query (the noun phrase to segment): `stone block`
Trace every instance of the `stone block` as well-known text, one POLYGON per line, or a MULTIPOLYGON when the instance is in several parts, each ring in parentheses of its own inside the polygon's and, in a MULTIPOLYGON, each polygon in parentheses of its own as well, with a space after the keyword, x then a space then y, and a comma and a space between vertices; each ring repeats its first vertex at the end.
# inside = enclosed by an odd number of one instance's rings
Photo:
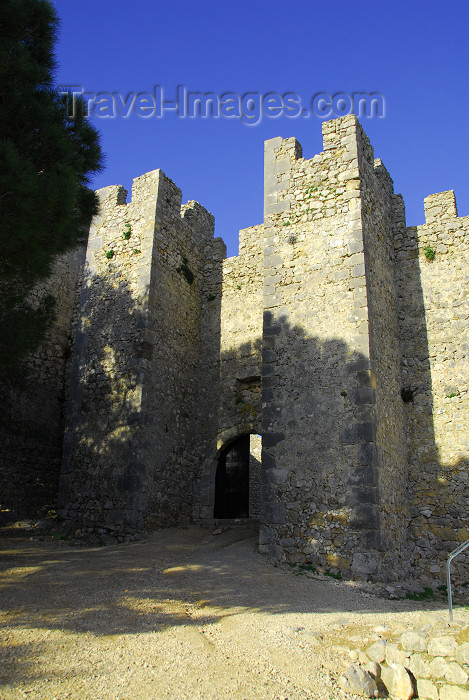
POLYGON ((379 558, 377 553, 373 552, 355 552, 353 556, 351 570, 360 575, 369 575, 376 574, 379 569, 379 558))
POLYGON ((428 669, 430 677, 436 679, 443 679, 446 673, 449 669, 449 666, 446 660, 442 657, 435 657, 428 665, 428 669))
POLYGON ((389 642, 386 646, 386 661, 389 666, 396 663, 405 666, 409 665, 409 659, 405 652, 399 649, 397 645, 389 642))
POLYGON ((394 675, 394 670, 391 666, 387 666, 381 665, 381 673, 380 675, 381 681, 384 685, 387 691, 390 693, 392 688, 394 675))
POLYGON ((376 470, 371 466, 357 466, 352 468, 350 475, 348 479, 348 484, 354 486, 377 486, 377 479, 376 470))
POLYGON ((374 504, 378 502, 378 491, 376 487, 372 486, 353 486, 351 490, 351 494, 349 500, 350 505, 369 504, 374 504))
POLYGON ((469 665, 469 643, 465 642, 458 646, 456 653, 456 658, 458 662, 464 664, 469 665))
POLYGON ((469 700, 469 690, 461 688, 451 685, 445 685, 440 688, 439 695, 439 700, 469 700))
POLYGON ((466 671, 462 669, 460 665, 456 662, 452 662, 448 664, 448 668, 445 674, 445 679, 450 683, 458 685, 466 685, 469 677, 466 671))
POLYGON ((409 670, 413 673, 415 677, 424 678, 429 678, 430 674, 428 668, 428 663, 420 653, 415 653, 411 655, 409 663, 409 670))
POLYGON ((378 512, 376 504, 361 504, 352 506, 352 513, 351 524, 353 528, 359 529, 376 530, 378 527, 378 512))
POLYGON ((424 631, 420 630, 408 630, 401 635, 400 642, 404 650, 409 651, 422 652, 426 651, 427 647, 427 635, 424 631))
POLYGON ((283 503, 266 503, 264 506, 264 518, 267 523, 276 524, 284 524, 286 520, 285 513, 285 507, 283 503))
POLYGON ((386 648, 386 644, 383 640, 379 640, 366 649, 367 656, 373 661, 377 662, 379 664, 385 660, 386 648))
POLYGON ((342 443, 350 444, 362 442, 371 442, 374 440, 375 426, 373 422, 365 422, 361 423, 356 423, 350 424, 340 432, 340 439, 342 443))
POLYGON ((263 437, 263 448, 267 448, 272 447, 276 445, 280 442, 285 439, 285 434, 281 432, 277 433, 266 433, 263 437))
POLYGON ((364 466, 373 466, 376 460, 375 449, 375 444, 370 442, 364 442, 359 445, 358 450, 358 459, 360 464, 364 466))
POLYGON ((339 678, 339 683, 343 690, 352 693, 361 697, 376 697, 378 693, 378 689, 376 683, 369 673, 356 664, 351 664, 344 675, 339 678))
POLYGON ((457 649, 457 644, 454 638, 449 636, 442 636, 440 637, 431 638, 428 643, 428 653, 433 656, 440 657, 455 656, 457 649))
POLYGON ((431 681, 420 678, 417 678, 416 683, 417 691, 417 695, 420 700, 439 700, 439 694, 437 686, 431 681))
POLYGON ((394 671, 392 682, 391 694, 398 700, 410 700, 414 697, 415 691, 413 683, 408 671, 402 664, 393 664, 392 667, 394 671))

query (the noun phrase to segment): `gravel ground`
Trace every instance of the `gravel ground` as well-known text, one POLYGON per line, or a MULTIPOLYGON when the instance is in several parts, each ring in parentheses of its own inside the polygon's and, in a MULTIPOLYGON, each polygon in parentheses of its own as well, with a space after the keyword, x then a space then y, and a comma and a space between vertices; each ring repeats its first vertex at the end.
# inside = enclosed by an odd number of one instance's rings
POLYGON ((82 700, 207 700, 264 698, 270 700, 332 700, 356 697, 339 690, 336 680, 350 662, 347 650, 377 638, 382 624, 397 629, 418 624, 423 611, 433 610, 432 615, 443 618, 447 614, 444 601, 429 603, 388 600, 370 585, 338 581, 276 564, 256 551, 256 533, 244 527, 214 534, 207 529, 194 527, 159 530, 142 542, 98 547, 82 546, 48 537, 1 537, 0 700, 14 700, 25 697, 40 700, 74 698, 82 700))

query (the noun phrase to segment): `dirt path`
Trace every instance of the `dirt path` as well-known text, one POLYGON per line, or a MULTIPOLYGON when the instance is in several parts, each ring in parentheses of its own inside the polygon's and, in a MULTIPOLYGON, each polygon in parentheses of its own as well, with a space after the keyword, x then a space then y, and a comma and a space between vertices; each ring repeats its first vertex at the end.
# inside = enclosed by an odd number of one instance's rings
MULTIPOLYGON (((378 625, 404 626, 415 622, 428 604, 386 600, 367 593, 362 587, 328 579, 297 575, 287 567, 277 566, 255 551, 256 536, 244 528, 216 535, 199 528, 174 528, 153 533, 145 542, 95 548, 81 548, 59 541, 12 538, 1 539, 0 600, 0 700, 27 698, 45 700, 72 698, 83 700, 196 700, 245 699, 290 700, 352 698, 337 688, 336 679, 349 659, 346 650, 365 638, 376 639, 378 625)), ((443 604, 435 615, 445 615, 443 604)))

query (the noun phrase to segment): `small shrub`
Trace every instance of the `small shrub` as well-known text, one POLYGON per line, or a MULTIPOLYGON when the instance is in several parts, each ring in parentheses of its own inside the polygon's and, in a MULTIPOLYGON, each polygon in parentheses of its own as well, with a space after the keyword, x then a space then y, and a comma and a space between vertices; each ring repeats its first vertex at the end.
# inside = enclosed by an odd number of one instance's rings
POLYGON ((315 567, 312 564, 308 563, 304 563, 306 564, 301 564, 300 563, 299 568, 304 571, 309 571, 315 573, 316 571, 315 567))
POLYGON ((241 285, 237 285, 237 290, 241 290, 242 289, 241 285))
POLYGON ((123 237, 125 240, 129 240, 131 236, 132 232, 131 225, 129 224, 127 224, 124 232, 123 237))
POLYGON ((432 261, 435 259, 436 255, 436 250, 430 246, 426 246, 425 248, 424 246, 424 252, 425 256, 428 261, 432 261))
POLYGON ((108 259, 112 259, 114 255, 115 254, 113 249, 111 249, 106 252, 106 258, 108 259))
POLYGON ((182 262, 180 266, 176 268, 176 271, 184 276, 187 282, 191 285, 194 280, 194 275, 192 271, 188 265, 188 260, 186 257, 182 257, 182 262))
POLYGON ((137 248, 134 248, 133 251, 134 254, 138 254, 141 253, 141 250, 137 248))
POLYGON ((419 601, 428 599, 434 597, 434 593, 433 589, 429 587, 425 587, 424 591, 419 593, 412 593, 408 592, 406 595, 406 599, 410 600, 419 601))
POLYGON ((341 572, 340 570, 336 573, 329 571, 325 572, 325 576, 327 576, 333 578, 337 580, 341 580, 342 578, 341 572))

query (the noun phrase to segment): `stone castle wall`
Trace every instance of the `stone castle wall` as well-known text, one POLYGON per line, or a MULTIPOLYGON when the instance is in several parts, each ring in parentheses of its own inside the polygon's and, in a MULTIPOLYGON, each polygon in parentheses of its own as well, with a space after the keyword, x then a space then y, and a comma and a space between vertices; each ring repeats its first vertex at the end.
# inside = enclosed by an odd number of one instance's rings
POLYGON ((88 246, 85 283, 83 288, 72 378, 61 484, 60 506, 62 515, 90 530, 112 531, 134 535, 149 523, 166 524, 190 517, 192 502, 191 468, 197 451, 195 404, 198 399, 201 326, 201 296, 204 283, 205 247, 213 235, 213 217, 194 201, 181 208, 181 191, 159 170, 135 179, 131 203, 125 204, 125 191, 117 186, 100 190, 101 214, 93 222, 88 246))
POLYGON ((72 320, 75 300, 81 281, 85 251, 84 247, 56 258, 50 278, 37 284, 30 295, 29 302, 33 306, 48 294, 55 298, 55 319, 43 342, 22 364, 19 376, 0 386, 2 417, 0 424, 0 511, 6 520, 35 513, 44 514, 56 506, 62 451, 66 387, 68 382, 67 362, 71 349, 72 320))
POLYGON ((359 144, 360 198, 363 233, 363 248, 366 280, 370 349, 370 366, 372 373, 374 404, 370 412, 374 426, 375 484, 369 491, 370 500, 378 521, 379 533, 380 564, 383 571, 393 567, 401 567, 401 576, 408 568, 405 530, 407 523, 407 451, 401 393, 399 333, 397 310, 398 296, 395 274, 394 234, 404 226, 402 199, 394 194, 392 180, 381 161, 374 158, 373 150, 366 136, 359 126, 359 144))
POLYGON ((308 560, 362 574, 378 574, 386 543, 381 536, 402 540, 402 524, 397 522, 404 499, 398 479, 405 467, 405 451, 399 391, 399 358, 397 322, 393 316, 396 294, 393 275, 393 195, 391 182, 376 175, 372 150, 356 119, 352 117, 323 124, 324 151, 310 160, 304 160, 295 139, 274 139, 266 143, 266 198, 265 211, 266 241, 264 303, 265 311, 263 390, 264 473, 266 497, 272 503, 262 530, 262 548, 278 554, 285 551, 295 561, 308 560))
MULTIPOLYGON (((234 440, 251 433, 250 516, 260 518, 260 550, 294 562, 309 562, 342 574, 388 579, 412 575, 430 581, 443 577, 443 564, 450 550, 469 537, 467 498, 467 355, 469 351, 467 295, 467 218, 457 218, 453 193, 434 194, 425 200, 426 224, 406 229, 404 203, 354 115, 323 123, 324 151, 306 160, 296 139, 271 138, 265 145, 265 222, 241 231, 239 255, 227 259, 223 240, 213 237, 213 217, 195 201, 181 206, 181 191, 158 169, 135 180, 129 204, 121 186, 100 189, 101 210, 91 226, 78 311, 69 382, 62 368, 54 379, 68 402, 59 502, 61 515, 80 530, 129 538, 152 526, 196 520, 213 521, 218 461, 234 440)), ((68 279, 63 328, 69 327, 77 274, 68 279)), ((466 561, 463 556, 455 565, 460 577, 466 561)), ((57 459, 51 463, 57 484, 57 459)))
MULTIPOLYGON (((405 230, 396 238, 397 272, 401 298, 400 317, 402 355, 402 385, 410 391, 409 399, 404 405, 408 445, 409 534, 411 566, 428 581, 444 577, 444 567, 448 553, 469 538, 468 485, 469 448, 467 429, 469 422, 469 409, 467 393, 469 382, 469 315, 468 278, 469 217, 458 218, 454 194, 451 190, 425 198, 425 224, 405 230)), ((462 574, 469 559, 463 553, 452 566, 462 574)))

